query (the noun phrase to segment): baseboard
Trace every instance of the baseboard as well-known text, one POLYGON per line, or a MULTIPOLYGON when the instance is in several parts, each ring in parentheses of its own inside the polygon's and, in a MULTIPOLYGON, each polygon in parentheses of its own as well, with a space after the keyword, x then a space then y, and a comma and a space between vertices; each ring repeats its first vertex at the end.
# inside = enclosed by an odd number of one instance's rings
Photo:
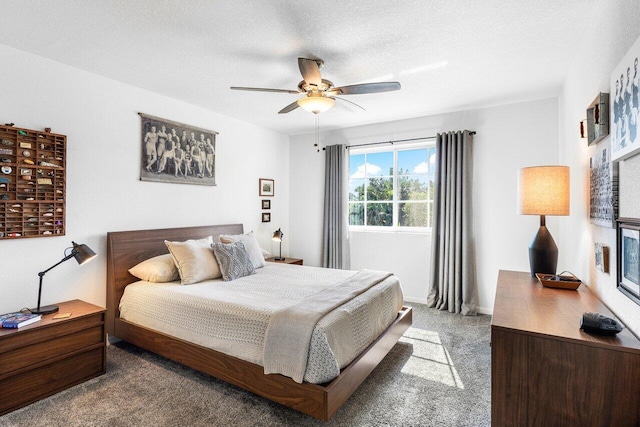
MULTIPOLYGON (((422 298, 406 297, 405 295, 404 301, 410 303, 412 303, 427 304, 427 300, 422 298)), ((479 315, 480 314, 491 315, 493 314, 493 310, 492 308, 482 307, 477 307, 476 309, 479 315)))
POLYGON ((424 304, 426 305, 427 304, 427 300, 422 298, 418 298, 408 297, 405 296, 403 301, 410 302, 424 304))

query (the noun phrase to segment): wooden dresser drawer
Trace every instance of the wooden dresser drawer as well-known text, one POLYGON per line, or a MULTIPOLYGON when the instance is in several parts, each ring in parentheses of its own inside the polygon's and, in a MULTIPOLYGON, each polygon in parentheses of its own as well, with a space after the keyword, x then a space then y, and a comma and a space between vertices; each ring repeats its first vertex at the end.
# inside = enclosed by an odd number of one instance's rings
POLYGON ((59 303, 59 313, 69 313, 69 317, 57 318, 55 314, 44 315, 40 321, 17 329, 0 329, 0 416, 26 405, 102 374, 106 372, 106 352, 105 309, 79 300, 59 303))
POLYGON ((101 344, 104 338, 105 331, 103 325, 98 325, 90 328, 82 330, 56 338, 40 342, 12 350, 5 353, 0 353, 0 378, 5 377, 22 368, 41 364, 64 355, 69 354, 96 344, 101 344))
POLYGON ((0 341, 0 361, 4 356, 4 354, 17 349, 22 349, 28 346, 41 344, 48 341, 55 340, 60 338, 99 325, 104 326, 104 313, 97 313, 92 315, 57 323, 46 324, 42 325, 38 322, 23 328, 10 330, 6 329, 0 329, 5 334, 0 341))
POLYGON ((21 375, 14 375, 0 380, 0 390, 2 390, 2 398, 0 402, 0 415, 4 414, 75 385, 104 373, 104 347, 100 345, 90 350, 79 353, 70 357, 59 359, 50 364, 46 364, 30 370, 21 375))

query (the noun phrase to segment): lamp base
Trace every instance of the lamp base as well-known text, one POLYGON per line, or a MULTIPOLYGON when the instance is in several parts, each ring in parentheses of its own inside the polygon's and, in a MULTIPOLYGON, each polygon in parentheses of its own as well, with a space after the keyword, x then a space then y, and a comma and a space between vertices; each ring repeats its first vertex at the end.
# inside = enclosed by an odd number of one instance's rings
POLYGON ((553 238, 545 225, 541 225, 529 247, 529 254, 531 277, 536 277, 534 273, 554 274, 556 273, 558 254, 558 249, 553 238))
POLYGON ((287 258, 283 257, 274 257, 274 260, 277 261, 283 261, 287 258))
POLYGON ((47 306, 42 306, 38 308, 30 309, 30 312, 34 314, 39 314, 44 315, 54 313, 59 311, 59 309, 58 305, 51 305, 47 306))

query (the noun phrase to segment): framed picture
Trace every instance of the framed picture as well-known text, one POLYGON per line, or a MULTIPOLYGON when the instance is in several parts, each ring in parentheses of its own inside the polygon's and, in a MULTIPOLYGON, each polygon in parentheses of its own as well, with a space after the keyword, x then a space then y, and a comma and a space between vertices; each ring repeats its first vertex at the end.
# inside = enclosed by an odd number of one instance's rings
POLYGON ((640 149, 640 136, 638 130, 638 119, 640 99, 638 60, 640 56, 640 37, 633 45, 615 68, 611 76, 610 85, 613 96, 610 97, 610 130, 612 137, 612 159, 617 162, 638 153, 640 149))
POLYGON ((262 200, 262 210, 271 209, 271 200, 267 200, 262 200))
POLYGON ((588 145, 596 144, 607 136, 609 135, 609 93, 600 93, 589 106, 586 111, 587 133, 588 145))
POLYGON ((274 196, 274 181, 275 180, 271 179, 260 178, 259 181, 259 196, 274 196))
POLYGON ((604 227, 615 228, 618 211, 618 163, 611 161, 609 142, 604 141, 596 147, 594 156, 590 158, 590 221, 592 224, 604 227))
POLYGON ((264 212, 266 213, 262 213, 262 221, 263 223, 272 221, 271 220, 271 214, 268 212, 264 212))
POLYGON ((600 243, 595 243, 595 268, 605 273, 609 273, 609 247, 604 245, 600 243))
POLYGON ((636 303, 640 305, 640 264, 639 260, 640 254, 640 219, 625 218, 621 218, 618 223, 617 244, 618 253, 617 268, 617 285, 618 289, 636 303))
POLYGON ((141 118, 141 156, 140 179, 145 181, 216 186, 215 172, 216 154, 216 138, 217 132, 156 117, 138 113, 141 118))

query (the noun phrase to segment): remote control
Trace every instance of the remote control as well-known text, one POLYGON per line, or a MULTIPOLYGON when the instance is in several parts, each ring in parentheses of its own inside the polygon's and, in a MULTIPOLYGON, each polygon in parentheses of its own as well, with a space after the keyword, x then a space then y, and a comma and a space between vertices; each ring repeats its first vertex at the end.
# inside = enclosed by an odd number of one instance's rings
POLYGON ((584 312, 581 318, 580 328, 589 333, 604 335, 614 335, 622 331, 623 327, 620 323, 614 319, 610 318, 599 313, 584 312))

